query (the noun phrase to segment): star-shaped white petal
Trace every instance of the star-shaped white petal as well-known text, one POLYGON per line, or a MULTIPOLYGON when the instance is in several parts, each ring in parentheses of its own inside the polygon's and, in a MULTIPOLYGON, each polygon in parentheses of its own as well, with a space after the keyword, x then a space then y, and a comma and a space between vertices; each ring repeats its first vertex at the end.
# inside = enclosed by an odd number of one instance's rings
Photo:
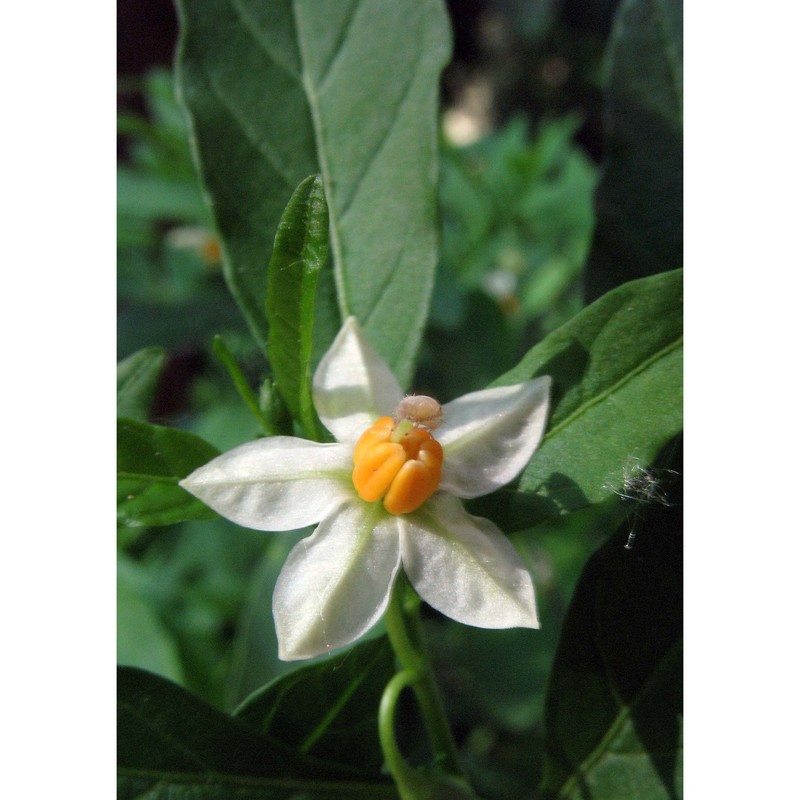
POLYGON ((539 627, 531 577, 507 537, 490 521, 467 514, 459 500, 487 494, 512 480, 527 464, 541 440, 546 425, 550 385, 548 377, 471 393, 443 405, 443 424, 435 433, 445 452, 440 489, 412 513, 394 516, 380 504, 362 501, 352 485, 353 444, 378 417, 391 414, 403 395, 393 374, 367 342, 354 318, 348 319, 314 374, 313 397, 320 419, 338 443, 319 444, 291 437, 266 438, 242 445, 214 459, 181 481, 181 485, 223 516, 239 524, 261 530, 289 530, 317 524, 314 534, 296 544, 283 568, 274 592, 273 609, 282 660, 307 659, 351 644, 382 618, 401 566, 420 596, 440 612, 460 622, 486 628, 539 627))

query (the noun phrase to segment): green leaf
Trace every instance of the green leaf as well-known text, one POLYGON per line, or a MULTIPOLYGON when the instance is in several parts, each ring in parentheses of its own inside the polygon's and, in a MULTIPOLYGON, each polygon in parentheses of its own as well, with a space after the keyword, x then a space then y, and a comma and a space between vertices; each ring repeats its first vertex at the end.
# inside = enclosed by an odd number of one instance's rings
POLYGON ((118 552, 117 591, 117 660, 118 664, 146 669, 176 681, 181 680, 182 672, 178 650, 175 642, 159 619, 152 605, 145 598, 140 588, 143 579, 135 562, 118 552))
POLYGON ((281 661, 278 657, 278 642, 273 618, 265 609, 271 609, 274 589, 281 570, 289 554, 298 541, 310 533, 310 528, 297 532, 285 532, 267 538, 263 555, 249 585, 246 601, 236 625, 231 668, 228 672, 227 689, 227 706, 232 708, 238 706, 254 692, 281 675, 296 669, 297 665, 292 662, 281 661))
POLYGON ((253 695, 233 714, 301 753, 352 766, 368 773, 380 774, 383 758, 378 738, 377 713, 383 691, 394 672, 394 655, 386 637, 358 644, 343 655, 304 667, 278 679, 253 695))
POLYGON ((208 215, 202 200, 202 195, 194 184, 178 179, 169 179, 154 175, 142 174, 120 166, 117 171, 117 216, 149 220, 160 220, 165 219, 186 222, 204 221, 208 215))
MULTIPOLYGON (((215 0, 195 0, 180 3, 181 35, 178 60, 180 92, 192 122, 197 159, 222 239, 226 278, 260 346, 266 351, 267 327, 264 311, 268 265, 276 227, 292 190, 310 174, 321 173, 328 203, 337 302, 341 318, 352 313, 362 322, 367 336, 404 384, 409 381, 427 313, 436 260, 436 199, 438 88, 440 71, 451 53, 446 11, 441 0, 353 0, 324 4, 307 0, 280 0, 267 4, 253 0, 233 4, 215 0)), ((323 334, 329 343, 341 320, 323 334)), ((321 285, 323 297, 331 293, 321 285)))
POLYGON ((148 418, 155 391, 157 380, 165 359, 165 351, 158 346, 140 350, 117 364, 117 412, 118 416, 144 420, 148 418))
POLYGON ((682 270, 627 283, 604 296, 534 347, 515 368, 501 377, 495 384, 507 385, 540 375, 553 376, 550 419, 543 441, 516 483, 469 504, 473 512, 491 517, 508 531, 528 527, 548 518, 606 500, 621 490, 632 465, 648 466, 682 427, 682 270))
POLYGON ((198 437, 183 431, 122 418, 117 423, 118 489, 118 525, 124 527, 166 525, 186 520, 212 518, 217 515, 178 485, 178 481, 219 454, 218 450, 198 437))
POLYGON ((314 307, 318 275, 328 259, 329 248, 328 237, 329 216, 322 181, 319 176, 311 176, 302 182, 294 192, 280 221, 270 262, 266 301, 266 312, 269 329, 268 354, 277 386, 293 417, 301 424, 309 438, 320 441, 324 432, 313 405, 311 387, 311 363, 313 340, 314 307))
POLYGON ((226 369, 239 395, 249 410, 258 421, 263 432, 267 435, 276 435, 278 431, 269 415, 266 414, 241 368, 221 336, 217 335, 214 339, 212 347, 214 353, 226 369))
POLYGON ((624 0, 618 8, 607 53, 608 82, 605 97, 605 153, 602 178, 596 196, 597 226, 585 278, 588 299, 594 299, 625 281, 682 267, 683 162, 682 121, 682 0, 624 0))
POLYGON ((215 709, 183 689, 155 675, 132 668, 120 668, 118 672, 118 797, 124 800, 146 796, 155 800, 222 800, 233 797, 255 800, 288 800, 302 796, 314 800, 335 800, 345 797, 396 800, 394 786, 376 779, 364 781, 352 770, 296 753, 258 730, 215 709))
POLYGON ((682 557, 681 508, 674 506, 638 510, 635 541, 630 549, 625 547, 633 521, 626 522, 617 535, 609 539, 587 563, 566 618, 549 685, 545 715, 545 775, 542 785, 543 797, 566 800, 676 800, 682 796, 682 557))

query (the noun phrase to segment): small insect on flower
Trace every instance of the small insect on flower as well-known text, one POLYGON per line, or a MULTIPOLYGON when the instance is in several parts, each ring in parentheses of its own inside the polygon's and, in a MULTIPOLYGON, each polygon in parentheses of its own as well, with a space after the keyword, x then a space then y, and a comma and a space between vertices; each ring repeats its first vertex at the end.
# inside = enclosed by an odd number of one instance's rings
POLYGON ((443 418, 441 405, 434 398, 423 395, 410 395, 403 398, 398 405, 394 413, 394 418, 396 422, 406 419, 410 421, 416 426, 425 428, 431 432, 441 425, 443 418))

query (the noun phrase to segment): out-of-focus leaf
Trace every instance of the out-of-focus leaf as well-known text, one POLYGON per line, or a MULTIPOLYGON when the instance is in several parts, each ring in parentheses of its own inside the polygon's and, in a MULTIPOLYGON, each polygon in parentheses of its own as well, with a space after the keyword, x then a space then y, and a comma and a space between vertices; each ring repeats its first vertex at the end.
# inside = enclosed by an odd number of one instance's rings
POLYGON ((122 665, 139 667, 159 674, 174 681, 181 681, 182 672, 178 651, 175 643, 159 619, 152 606, 143 596, 139 588, 140 582, 137 578, 137 564, 118 553, 117 592, 117 662, 122 665))
POLYGON ((676 800, 682 796, 682 557, 681 508, 655 506, 637 510, 638 519, 626 522, 617 535, 609 539, 587 563, 566 618, 549 685, 545 715, 545 776, 541 787, 544 798, 566 800, 676 800), (633 524, 637 535, 630 549, 625 548, 633 524))
POLYGON ((150 424, 122 417, 117 424, 118 489, 118 526, 129 527, 165 525, 186 520, 212 518, 217 515, 178 485, 178 481, 219 454, 218 450, 198 437, 183 431, 150 424))
POLYGON ((627 283, 604 296, 534 347, 516 367, 495 382, 503 386, 540 375, 553 376, 550 419, 543 442, 516 483, 471 503, 472 511, 495 519, 507 531, 528 527, 548 517, 575 510, 607 499, 621 490, 631 460, 647 467, 661 450, 682 428, 682 270, 627 283))
POLYGON ((186 347, 187 342, 205 341, 209 336, 209 332, 222 330, 247 333, 237 306, 224 286, 217 290, 203 290, 196 292, 191 302, 183 302, 167 305, 150 301, 129 304, 125 303, 118 313, 118 346, 120 353, 129 353, 156 344, 172 349, 186 347))
POLYGON ((515 362, 514 353, 514 336, 508 329, 502 312, 495 302, 481 292, 473 291, 462 299, 465 317, 469 323, 453 331, 434 328, 427 332, 426 339, 436 357, 435 361, 424 357, 421 361, 420 371, 416 379, 417 385, 425 387, 426 392, 443 399, 456 397, 485 385, 501 372, 512 367, 515 362))
MULTIPOLYGON (((256 338, 266 353, 267 325, 264 310, 266 275, 274 233, 291 192, 308 174, 322 174, 330 213, 331 244, 339 312, 357 316, 369 339, 403 382, 408 383, 427 313, 436 259, 436 150, 439 74, 450 53, 450 37, 445 9, 440 0, 358 0, 322 4, 308 0, 277 0, 268 4, 253 0, 232 4, 214 0, 196 0, 180 3, 182 33, 178 60, 180 92, 192 122, 197 158, 222 239, 225 274, 256 338)), ((331 320, 334 324, 323 336, 329 343, 341 321, 331 320)))
POLYGON ((358 644, 346 653, 296 670, 278 679, 250 697, 234 714, 297 751, 379 775, 384 758, 378 741, 377 714, 383 690, 394 673, 394 655, 386 637, 358 644))
POLYGON ((272 422, 271 417, 264 413, 258 398, 250 385, 244 373, 226 344, 223 336, 217 335, 214 339, 212 348, 214 353, 226 369, 240 397, 250 412, 258 421, 263 432, 267 435, 276 435, 278 431, 272 422))
POLYGON ((318 441, 322 436, 322 428, 313 405, 311 389, 311 363, 313 344, 314 305, 318 277, 328 258, 329 248, 328 238, 329 218, 321 176, 311 176, 302 182, 294 192, 281 218, 270 261, 266 300, 266 312, 269 329, 268 354, 277 386, 292 415, 303 427, 308 437, 318 441))
POLYGON ((310 529, 299 532, 283 532, 270 537, 263 555, 250 583, 248 595, 236 628, 231 668, 229 672, 227 690, 227 708, 237 708, 247 697, 279 676, 297 668, 296 664, 278 659, 278 645, 274 622, 270 610, 272 606, 272 597, 279 573, 291 550, 303 536, 309 535, 310 529))
POLYGON ((117 172, 117 213, 121 216, 143 219, 167 219, 177 221, 195 222, 206 218, 207 212, 203 204, 202 197, 196 185, 182 180, 171 180, 155 175, 140 173, 120 166, 117 172))
POLYGON ((683 162, 682 121, 682 0, 624 0, 618 8, 607 54, 608 83, 605 98, 605 151, 603 173, 596 197, 597 226, 585 278, 586 295, 591 301, 625 281, 682 267, 683 162))
POLYGON ((162 347, 151 347, 139 351, 120 362, 117 367, 117 416, 142 420, 147 420, 154 395, 158 377, 164 362, 165 353, 162 347))
MULTIPOLYGON (((465 292, 479 290, 485 293, 502 309, 508 329, 520 329, 532 321, 538 330, 549 332, 575 314, 582 294, 577 284, 590 246, 594 217, 592 201, 596 169, 573 140, 581 120, 570 115, 542 124, 533 136, 524 121, 516 118, 492 136, 465 148, 443 147, 440 189, 442 228, 441 265, 436 284, 431 322, 440 328, 471 327, 472 319, 457 302, 465 292)), ((519 351, 516 342, 507 352, 512 356, 519 351)))
MULTIPOLYGON (((212 520, 190 521, 167 528, 152 529, 129 549, 137 557, 136 564, 137 591, 155 611, 179 649, 182 669, 181 685, 213 705, 227 710, 235 706, 226 699, 226 682, 231 663, 231 639, 247 597, 249 584, 260 560, 265 538, 263 533, 244 529, 221 517, 212 520)), ((270 618, 268 606, 260 610, 270 618)))
POLYGON ((146 796, 155 800, 217 800, 234 797, 250 800, 288 800, 301 797, 311 800, 340 800, 345 797, 396 800, 397 794, 392 784, 377 779, 363 780, 357 771, 297 753, 247 724, 225 715, 178 686, 152 674, 132 668, 120 668, 118 672, 118 797, 127 800, 146 796))

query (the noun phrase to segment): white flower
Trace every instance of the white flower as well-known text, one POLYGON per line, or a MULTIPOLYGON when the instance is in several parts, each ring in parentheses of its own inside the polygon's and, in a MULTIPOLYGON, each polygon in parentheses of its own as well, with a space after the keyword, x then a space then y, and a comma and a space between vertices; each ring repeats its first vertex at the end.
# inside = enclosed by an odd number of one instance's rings
MULTIPOLYGON (((181 481, 181 485, 223 516, 243 526, 266 531, 292 530, 319 523, 313 534, 295 545, 280 574, 273 597, 273 610, 282 660, 310 658, 353 643, 384 615, 400 565, 419 595, 436 610, 462 623, 487 628, 538 627, 532 579, 510 542, 491 521, 467 514, 459 499, 484 495, 511 481, 527 464, 542 437, 546 422, 550 377, 470 393, 441 407, 443 420, 434 435, 442 447, 440 483, 421 467, 429 487, 416 511, 390 514, 381 500, 365 502, 353 486, 354 446, 379 417, 392 414, 404 396, 396 379, 366 341, 354 317, 347 320, 314 374, 313 395, 317 413, 338 443, 323 444, 281 435, 250 442, 219 456, 181 481)), ((433 438, 418 430, 419 437, 433 438)))

